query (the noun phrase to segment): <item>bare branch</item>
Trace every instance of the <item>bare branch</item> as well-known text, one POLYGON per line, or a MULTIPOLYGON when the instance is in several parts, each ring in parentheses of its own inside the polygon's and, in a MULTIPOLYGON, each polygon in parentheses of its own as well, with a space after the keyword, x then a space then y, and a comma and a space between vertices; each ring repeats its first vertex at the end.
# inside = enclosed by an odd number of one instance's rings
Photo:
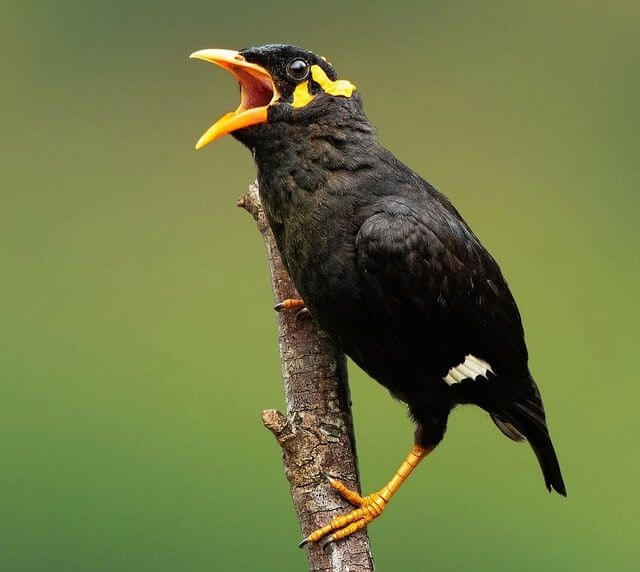
MULTIPOLYGON (((281 312, 277 314, 279 345, 287 410, 286 416, 275 410, 262 411, 263 424, 273 433, 282 449, 285 473, 290 485, 293 502, 301 527, 303 536, 328 523, 331 518, 344 514, 353 508, 330 488, 324 474, 336 475, 353 490, 360 490, 359 478, 345 356, 335 346, 331 339, 318 328, 314 320, 298 320, 293 313, 281 312)), ((362 572, 375 570, 367 532, 363 530, 330 546, 325 553, 319 546, 307 545, 309 569, 315 572, 362 572)), ((275 242, 261 207, 257 184, 253 183, 237 204, 252 214, 266 245, 275 299, 278 302, 288 298, 300 298, 282 263, 275 242)))

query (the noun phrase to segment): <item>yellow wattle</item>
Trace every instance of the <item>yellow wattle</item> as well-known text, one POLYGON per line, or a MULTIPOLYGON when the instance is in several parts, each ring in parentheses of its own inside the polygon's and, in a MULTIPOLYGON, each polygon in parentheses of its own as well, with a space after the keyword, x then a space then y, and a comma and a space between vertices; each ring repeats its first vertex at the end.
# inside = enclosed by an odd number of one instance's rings
POLYGON ((293 93, 292 106, 298 108, 303 107, 307 105, 314 99, 314 95, 309 92, 308 85, 308 80, 302 83, 297 85, 293 93))
POLYGON ((324 92, 334 96, 338 96, 351 97, 356 88, 352 83, 347 80, 338 80, 334 81, 330 80, 323 69, 317 65, 313 65, 311 68, 311 74, 314 81, 320 85, 324 92))
MULTIPOLYGON (((319 84, 323 91, 328 94, 334 96, 338 96, 351 97, 356 88, 352 83, 347 80, 338 80, 334 81, 330 80, 323 69, 318 65, 311 66, 311 75, 314 81, 319 84)), ((297 85, 293 93, 292 106, 298 109, 307 105, 316 97, 309 92, 308 80, 297 85)))

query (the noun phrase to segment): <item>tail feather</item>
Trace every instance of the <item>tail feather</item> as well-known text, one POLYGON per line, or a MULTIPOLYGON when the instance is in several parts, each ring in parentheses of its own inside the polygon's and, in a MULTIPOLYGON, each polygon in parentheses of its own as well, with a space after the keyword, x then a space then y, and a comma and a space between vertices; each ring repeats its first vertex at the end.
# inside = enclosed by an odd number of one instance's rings
POLYGON ((506 436, 514 441, 519 442, 525 440, 525 437, 515 428, 513 424, 509 422, 504 419, 498 414, 490 414, 491 419, 495 424, 503 433, 506 436))
POLYGON ((558 460, 553 445, 546 427, 525 433, 525 435, 537 457, 544 477, 545 483, 549 491, 553 490, 566 497, 567 493, 558 460))
POLYGON ((567 493, 560 467, 546 424, 543 409, 536 407, 531 407, 531 404, 523 405, 518 404, 507 417, 509 424, 513 425, 526 439, 531 446, 538 460, 542 471, 546 486, 549 491, 553 490, 566 497, 567 493))

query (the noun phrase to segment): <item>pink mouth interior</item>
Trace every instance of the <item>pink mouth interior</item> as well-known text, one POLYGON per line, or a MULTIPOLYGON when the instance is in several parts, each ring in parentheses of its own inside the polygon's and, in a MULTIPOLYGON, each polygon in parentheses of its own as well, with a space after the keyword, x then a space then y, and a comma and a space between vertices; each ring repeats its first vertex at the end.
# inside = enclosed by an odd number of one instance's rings
POLYGON ((240 83, 241 97, 241 109, 244 110, 260 107, 268 106, 273 98, 274 92, 270 79, 254 76, 245 71, 241 68, 234 68, 234 73, 237 77, 240 83))

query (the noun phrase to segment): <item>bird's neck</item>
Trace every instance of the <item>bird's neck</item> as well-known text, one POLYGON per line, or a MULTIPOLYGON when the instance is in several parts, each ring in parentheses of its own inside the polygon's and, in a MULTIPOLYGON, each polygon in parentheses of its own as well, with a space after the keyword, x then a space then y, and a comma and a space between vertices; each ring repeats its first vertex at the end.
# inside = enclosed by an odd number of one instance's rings
POLYGON ((252 148, 257 168, 262 201, 272 227, 286 222, 293 217, 304 216, 315 203, 326 195, 347 194, 357 176, 361 176, 374 166, 380 149, 375 137, 375 130, 364 114, 354 116, 340 116, 332 115, 330 123, 319 120, 303 124, 276 123, 263 130, 260 137, 253 141, 252 148))

